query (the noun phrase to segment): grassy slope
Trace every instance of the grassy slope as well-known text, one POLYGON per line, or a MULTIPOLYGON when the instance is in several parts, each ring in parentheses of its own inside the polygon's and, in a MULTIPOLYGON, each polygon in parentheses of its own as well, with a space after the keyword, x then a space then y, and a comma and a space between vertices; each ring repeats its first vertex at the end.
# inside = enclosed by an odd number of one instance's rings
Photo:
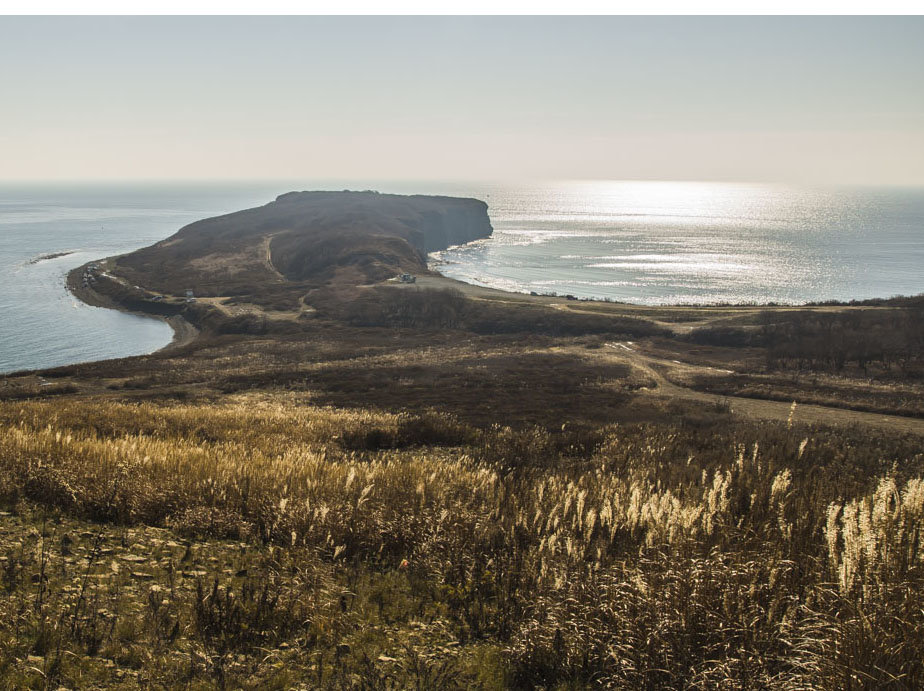
POLYGON ((3 589, 0 634, 6 652, 0 675, 7 686, 199 686, 375 688, 421 684, 426 688, 609 684, 624 688, 732 685, 837 688, 877 685, 912 688, 923 680, 921 530, 924 518, 924 465, 917 439, 747 424, 724 414, 671 409, 679 422, 565 429, 474 427, 439 413, 419 417, 313 407, 294 394, 244 394, 210 406, 102 401, 14 402, 0 404, 3 514, 0 518, 3 589))

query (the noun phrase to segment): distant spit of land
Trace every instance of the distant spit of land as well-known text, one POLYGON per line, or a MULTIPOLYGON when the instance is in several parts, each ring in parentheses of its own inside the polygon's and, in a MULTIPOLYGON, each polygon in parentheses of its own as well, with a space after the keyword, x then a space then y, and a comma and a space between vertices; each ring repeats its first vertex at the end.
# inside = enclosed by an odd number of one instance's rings
POLYGON ((29 260, 26 264, 33 265, 39 263, 43 261, 50 260, 62 257, 67 256, 74 253, 74 250, 70 250, 68 251, 64 251, 40 255, 29 260))

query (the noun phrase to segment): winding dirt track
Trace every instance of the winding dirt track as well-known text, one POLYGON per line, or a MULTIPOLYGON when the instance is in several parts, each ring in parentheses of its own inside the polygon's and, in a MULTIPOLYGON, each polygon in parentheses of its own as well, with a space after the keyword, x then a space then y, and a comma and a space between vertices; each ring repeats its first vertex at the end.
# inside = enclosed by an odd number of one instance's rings
MULTIPOLYGON (((661 398, 676 398, 699 402, 705 405, 728 404, 734 413, 756 419, 787 421, 791 415, 794 423, 849 427, 872 427, 897 433, 907 433, 924 436, 924 419, 857 411, 811 404, 798 404, 792 412, 792 403, 736 396, 719 396, 696 391, 670 382, 654 366, 660 366, 670 370, 681 368, 703 374, 715 373, 714 368, 656 358, 638 351, 631 341, 607 343, 608 357, 616 357, 647 375, 656 385, 648 394, 661 398)), ((470 298, 511 303, 533 303, 564 311, 625 316, 638 316, 680 334, 688 332, 694 328, 719 324, 739 319, 743 316, 773 308, 744 306, 724 308, 714 313, 693 308, 689 311, 698 318, 680 322, 662 321, 653 316, 651 308, 628 304, 608 305, 604 311, 560 298, 512 293, 465 283, 442 276, 418 276, 417 284, 410 287, 458 290, 470 298)), ((820 312, 847 311, 855 308, 848 306, 814 306, 801 308, 820 312)), ((390 284, 404 289, 409 286, 394 283, 390 284)), ((754 328, 747 325, 738 324, 739 328, 754 328)))
MULTIPOLYGON (((609 354, 640 370, 653 380, 656 388, 651 393, 662 398, 677 398, 695 401, 708 405, 724 402, 729 404, 733 413, 753 418, 780 421, 787 421, 791 415, 794 423, 856 427, 869 426, 899 433, 909 433, 924 436, 924 420, 907 417, 855 411, 809 404, 797 404, 793 412, 792 403, 732 396, 720 396, 699 392, 670 382, 653 365, 675 368, 678 363, 649 356, 638 351, 632 342, 606 343, 609 354)), ((682 363, 683 367, 708 372, 710 368, 682 363)))

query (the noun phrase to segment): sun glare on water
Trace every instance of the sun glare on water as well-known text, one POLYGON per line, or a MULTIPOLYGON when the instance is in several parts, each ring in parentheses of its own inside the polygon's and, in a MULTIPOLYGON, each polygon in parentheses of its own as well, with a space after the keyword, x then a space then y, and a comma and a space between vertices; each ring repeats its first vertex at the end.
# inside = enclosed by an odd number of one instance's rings
POLYGON ((712 218, 745 217, 756 212, 774 196, 774 186, 760 184, 675 181, 582 181, 564 184, 586 197, 588 205, 614 212, 633 210, 639 216, 654 216, 712 218))

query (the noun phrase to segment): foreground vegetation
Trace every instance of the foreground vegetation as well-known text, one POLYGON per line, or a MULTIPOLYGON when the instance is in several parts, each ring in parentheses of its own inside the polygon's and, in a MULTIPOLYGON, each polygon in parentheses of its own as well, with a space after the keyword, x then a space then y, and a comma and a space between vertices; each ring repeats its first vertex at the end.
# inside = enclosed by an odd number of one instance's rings
POLYGON ((671 408, 674 423, 521 427, 475 426, 443 413, 398 414, 313 406, 298 393, 232 394, 209 406, 177 401, 136 403, 63 397, 52 402, 11 401, 0 404, 0 568, 0 687, 42 688, 107 686, 212 688, 577 688, 918 688, 924 683, 924 587, 921 538, 924 525, 924 462, 919 439, 736 421, 718 408, 709 415, 671 408))

